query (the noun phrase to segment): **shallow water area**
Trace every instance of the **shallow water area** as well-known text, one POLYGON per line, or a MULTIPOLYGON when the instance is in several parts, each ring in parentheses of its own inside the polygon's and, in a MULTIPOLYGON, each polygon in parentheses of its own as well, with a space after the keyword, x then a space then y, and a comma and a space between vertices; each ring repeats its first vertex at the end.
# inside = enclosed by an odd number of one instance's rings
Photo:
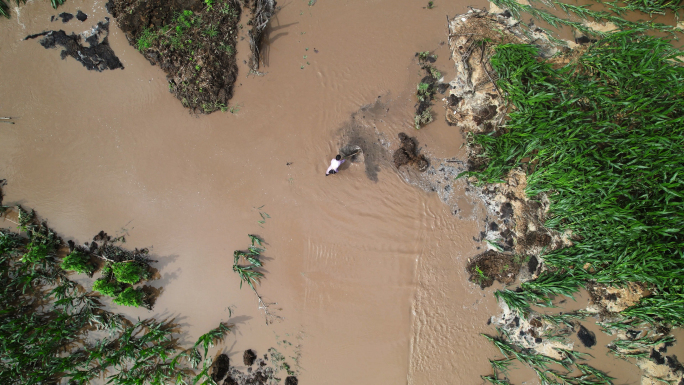
MULTIPOLYGON (((0 66, 5 77, 0 87, 0 115, 15 117, 16 124, 0 130, 0 175, 8 180, 5 203, 18 203, 33 209, 64 237, 83 244, 101 230, 127 238, 126 247, 149 247, 161 276, 150 284, 163 290, 153 310, 113 308, 132 317, 174 318, 186 332, 180 342, 187 345, 223 320, 235 324, 235 331, 220 348, 238 368, 243 349, 253 348, 260 357, 269 347, 281 348, 298 372, 301 383, 430 383, 457 368, 462 382, 478 381, 491 347, 481 348, 476 331, 484 328, 487 315, 494 309, 493 300, 465 281, 464 259, 476 251, 477 221, 471 217, 460 219, 436 196, 409 184, 379 157, 376 179, 369 178, 362 164, 351 164, 336 176, 323 176, 329 160, 343 143, 353 114, 381 99, 384 113, 361 119, 358 128, 384 152, 397 147, 396 133, 406 130, 427 147, 423 150, 440 158, 462 157, 460 133, 442 122, 440 105, 436 101, 437 122, 416 133, 411 126, 415 87, 410 77, 418 71, 414 52, 440 49, 446 31, 445 16, 465 12, 467 4, 438 5, 430 10, 415 2, 319 2, 310 7, 306 1, 287 1, 272 22, 266 43, 264 76, 249 75, 242 60, 231 113, 191 116, 168 91, 164 73, 147 62, 129 43, 111 20, 109 42, 125 69, 100 72, 88 71, 71 57, 61 61, 58 49, 45 50, 36 40, 22 41, 25 36, 47 30, 81 33, 107 16, 103 1, 70 1, 55 11, 46 2, 28 1, 0 30, 0 66), (231 271, 232 251, 248 247, 248 234, 258 234, 266 241, 265 278, 258 289, 283 321, 267 326, 254 296, 231 271), (50 22, 50 16, 80 10, 88 15, 87 21, 50 22)), ((245 39, 237 47, 242 59, 248 47, 245 39)), ((465 200, 460 204, 469 213, 473 211, 465 200)))

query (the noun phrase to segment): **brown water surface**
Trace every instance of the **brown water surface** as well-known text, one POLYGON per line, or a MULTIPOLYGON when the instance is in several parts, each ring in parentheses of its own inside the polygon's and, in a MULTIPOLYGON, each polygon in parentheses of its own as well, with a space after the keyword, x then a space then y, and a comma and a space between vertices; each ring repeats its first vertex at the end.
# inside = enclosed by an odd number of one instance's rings
MULTIPOLYGON (((151 284, 164 289, 153 311, 120 309, 133 317, 174 317, 187 331, 182 340, 187 344, 223 320, 236 323, 235 335, 223 347, 235 364, 246 347, 263 354, 271 346, 300 355, 301 384, 435 383, 433 379, 457 377, 448 383, 478 381, 491 349, 477 347, 488 314, 496 310, 492 299, 465 281, 464 259, 474 254, 479 223, 471 216, 460 220, 439 198, 407 183, 386 160, 399 131, 410 131, 417 70, 414 52, 441 49, 443 70, 449 77, 448 52, 440 43, 446 40, 446 15, 466 12, 466 3, 439 4, 431 11, 415 0, 330 2, 284 1, 269 33, 263 76, 246 76, 246 40, 239 45, 241 71, 233 101, 239 111, 198 117, 189 114, 167 90, 165 75, 136 52, 113 22, 109 42, 126 69, 92 73, 70 58, 61 61, 58 50, 44 50, 36 40, 23 41, 24 36, 52 28, 81 33, 105 17, 104 1, 74 1, 54 12, 45 1, 29 1, 0 29, 0 66, 2 73, 0 115, 16 117, 17 124, 0 127, 0 175, 8 180, 6 201, 34 208, 61 234, 83 243, 100 230, 127 235, 128 247, 151 247, 162 277, 151 284), (251 291, 239 288, 238 277, 230 270, 232 251, 248 245, 247 233, 257 233, 267 241, 266 277, 259 290, 285 320, 267 327, 251 291), (324 177, 325 169, 352 129, 379 142, 376 180, 369 178, 362 164, 352 164, 337 175, 324 177), (87 22, 50 22, 50 16, 80 9, 89 15, 87 22), (377 106, 366 118, 361 106, 377 106), (262 225, 260 212, 269 215, 262 225), (356 124, 350 117, 358 111, 356 124)), ((463 157, 461 135, 440 121, 416 133, 425 153, 440 157, 463 157)), ((464 211, 472 213, 467 201, 461 200, 464 211)))

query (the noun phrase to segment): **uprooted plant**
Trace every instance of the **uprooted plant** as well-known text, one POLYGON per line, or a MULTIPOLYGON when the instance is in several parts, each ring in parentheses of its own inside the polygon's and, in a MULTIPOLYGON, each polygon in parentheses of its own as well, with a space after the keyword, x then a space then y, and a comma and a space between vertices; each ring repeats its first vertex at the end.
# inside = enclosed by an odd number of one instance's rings
POLYGON ((235 250, 233 255, 234 257, 233 271, 237 273, 240 279, 240 288, 242 288, 243 283, 247 283, 258 299, 259 307, 264 312, 266 324, 270 324, 275 320, 281 320, 282 317, 272 312, 269 307, 277 303, 266 303, 256 289, 255 284, 259 284, 264 274, 257 269, 262 267, 263 263, 260 259, 261 254, 265 249, 262 248, 263 244, 263 240, 254 234, 248 234, 251 244, 246 251, 239 250, 235 250))
MULTIPOLYGON (((276 13, 276 0, 253 0, 252 13, 253 15, 250 21, 252 28, 249 32, 251 56, 249 61, 249 65, 252 72, 258 73, 262 57, 261 52, 261 48, 264 32, 270 20, 276 13)), ((248 4, 249 0, 246 1, 248 4)))

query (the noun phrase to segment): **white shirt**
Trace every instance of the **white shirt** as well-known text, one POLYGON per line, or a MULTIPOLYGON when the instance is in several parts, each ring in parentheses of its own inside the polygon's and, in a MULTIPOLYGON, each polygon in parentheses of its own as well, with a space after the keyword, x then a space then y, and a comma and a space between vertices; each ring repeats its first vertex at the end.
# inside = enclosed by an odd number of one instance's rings
POLYGON ((339 161, 334 158, 331 160, 331 164, 329 168, 328 169, 327 168, 326 175, 330 174, 330 172, 334 170, 335 172, 335 174, 338 170, 338 168, 341 164, 345 162, 345 159, 343 159, 339 161))

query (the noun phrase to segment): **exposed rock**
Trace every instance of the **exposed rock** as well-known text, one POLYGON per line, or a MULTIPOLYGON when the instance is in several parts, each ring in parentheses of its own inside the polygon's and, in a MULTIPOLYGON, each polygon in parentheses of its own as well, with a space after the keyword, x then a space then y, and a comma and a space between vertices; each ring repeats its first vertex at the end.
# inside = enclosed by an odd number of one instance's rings
POLYGON ((248 349, 244 351, 243 357, 243 361, 244 365, 249 366, 253 365, 253 364, 257 357, 255 353, 255 352, 250 349, 248 349))

